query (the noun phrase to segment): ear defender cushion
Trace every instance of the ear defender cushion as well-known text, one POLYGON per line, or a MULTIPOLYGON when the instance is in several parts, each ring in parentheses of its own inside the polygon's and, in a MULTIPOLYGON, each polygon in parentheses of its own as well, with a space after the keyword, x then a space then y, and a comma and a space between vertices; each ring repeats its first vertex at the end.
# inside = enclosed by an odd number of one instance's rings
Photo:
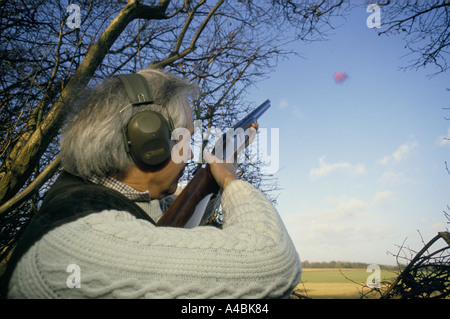
POLYGON ((131 119, 126 127, 126 132, 128 150, 137 164, 146 167, 150 167, 160 165, 170 158, 173 141, 171 140, 170 131, 167 122, 161 114, 151 111, 144 111, 137 114, 131 119))
MULTIPOLYGON (((173 143, 171 139, 171 128, 164 117, 160 113, 152 111, 143 111, 132 117, 128 124, 123 127, 123 133, 127 152, 130 153, 134 161, 139 165, 148 168, 154 167, 164 163, 170 158, 173 143)), ((117 75, 125 87, 129 99, 132 105, 136 107, 143 104, 150 104, 154 103, 151 91, 145 78, 141 74, 125 74, 117 75)))

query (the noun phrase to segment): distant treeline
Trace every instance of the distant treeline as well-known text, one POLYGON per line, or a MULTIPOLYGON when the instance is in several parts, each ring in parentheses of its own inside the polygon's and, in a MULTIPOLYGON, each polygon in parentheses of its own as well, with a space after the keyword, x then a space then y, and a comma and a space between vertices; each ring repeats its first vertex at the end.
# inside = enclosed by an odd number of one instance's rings
MULTIPOLYGON (((369 264, 360 262, 335 261, 323 262, 310 262, 306 260, 307 261, 302 261, 302 268, 326 268, 349 269, 366 269, 369 264)), ((381 269, 398 270, 399 266, 378 265, 381 269)), ((403 267, 400 268, 404 268, 404 265, 403 267)))

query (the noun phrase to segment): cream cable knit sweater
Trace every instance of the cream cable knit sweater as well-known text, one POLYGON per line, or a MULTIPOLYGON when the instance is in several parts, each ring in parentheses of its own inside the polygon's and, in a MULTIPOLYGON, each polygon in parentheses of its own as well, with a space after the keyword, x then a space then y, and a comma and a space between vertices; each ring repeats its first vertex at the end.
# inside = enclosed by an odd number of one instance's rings
POLYGON ((111 210, 92 214, 56 228, 47 234, 26 253, 17 265, 10 283, 9 298, 266 298, 287 297, 300 280, 301 266, 294 246, 277 212, 261 192, 246 182, 234 181, 228 185, 222 196, 224 223, 222 230, 212 227, 199 227, 191 229, 156 227, 148 222, 136 219, 127 212, 111 210), (67 272, 67 267, 72 264, 79 265, 80 288, 70 288, 67 281, 72 272, 67 272))

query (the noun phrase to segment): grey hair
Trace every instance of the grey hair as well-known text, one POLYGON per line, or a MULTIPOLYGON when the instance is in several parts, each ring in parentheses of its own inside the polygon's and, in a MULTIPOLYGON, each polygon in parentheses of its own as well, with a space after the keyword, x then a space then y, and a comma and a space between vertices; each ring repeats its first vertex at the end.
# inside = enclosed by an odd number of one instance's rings
POLYGON ((147 79, 155 103, 137 106, 131 106, 122 82, 116 77, 106 79, 98 86, 89 90, 75 103, 70 106, 76 109, 74 114, 69 120, 63 130, 60 143, 62 164, 66 171, 83 178, 88 178, 95 175, 101 177, 112 176, 123 174, 135 164, 130 155, 126 152, 122 129, 136 113, 146 110, 159 111, 167 120, 169 115, 173 122, 175 128, 180 127, 186 127, 188 117, 186 107, 186 99, 194 97, 197 92, 197 86, 172 74, 154 69, 149 69, 138 72, 147 79))

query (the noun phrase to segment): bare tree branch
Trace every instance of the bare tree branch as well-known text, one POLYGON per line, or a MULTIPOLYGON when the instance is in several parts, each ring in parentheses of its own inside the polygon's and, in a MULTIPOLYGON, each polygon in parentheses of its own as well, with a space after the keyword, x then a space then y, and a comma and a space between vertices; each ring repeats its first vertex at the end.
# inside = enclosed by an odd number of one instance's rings
POLYGON ((0 215, 16 207, 29 198, 40 189, 41 186, 45 183, 57 172, 60 167, 60 160, 58 155, 33 181, 30 185, 28 185, 25 189, 1 206, 0 207, 0 215))
POLYGON ((410 52, 408 55, 414 57, 405 68, 414 69, 431 65, 436 67, 438 71, 434 74, 445 72, 450 67, 447 65, 450 43, 450 2, 446 0, 436 0, 432 1, 395 1, 382 4, 383 12, 380 35, 396 34, 403 35, 406 45, 410 52))
POLYGON ((60 95, 42 122, 31 135, 27 131, 19 140, 24 142, 17 144, 11 152, 8 163, 4 163, 7 167, 1 169, 4 173, 0 181, 0 199, 2 202, 12 197, 22 186, 36 165, 38 160, 57 133, 60 126, 63 106, 76 98, 77 94, 87 85, 90 79, 108 52, 108 51, 125 28, 132 20, 143 15, 142 10, 146 13, 147 18, 163 19, 165 16, 161 10, 165 10, 168 6, 163 6, 151 9, 146 7, 145 8, 136 1, 129 1, 126 7, 122 9, 94 44, 90 47, 83 61, 62 91, 60 95))

